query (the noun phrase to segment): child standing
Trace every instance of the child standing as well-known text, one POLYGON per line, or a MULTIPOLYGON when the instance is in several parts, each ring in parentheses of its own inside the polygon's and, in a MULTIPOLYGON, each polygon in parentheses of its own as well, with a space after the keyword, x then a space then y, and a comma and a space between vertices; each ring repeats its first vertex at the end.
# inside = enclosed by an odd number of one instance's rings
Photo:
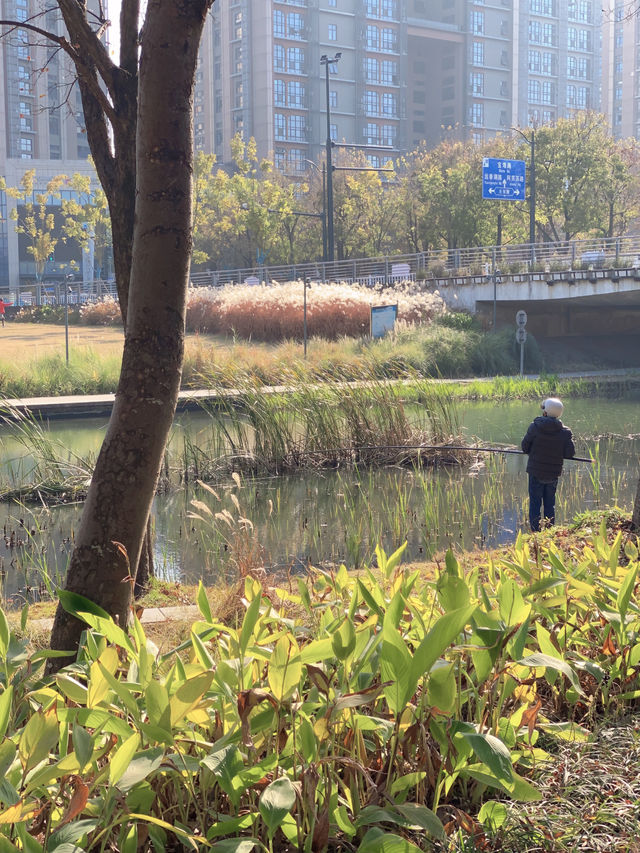
POLYGON ((543 505, 545 522, 552 526, 555 522, 555 499, 558 480, 561 474, 564 458, 574 458, 575 450, 571 430, 563 425, 560 417, 563 411, 563 404, 558 398, 547 398, 541 403, 542 416, 536 417, 529 427, 521 445, 523 452, 529 456, 526 469, 529 476, 529 519, 532 532, 538 532, 541 527, 541 508, 543 505))

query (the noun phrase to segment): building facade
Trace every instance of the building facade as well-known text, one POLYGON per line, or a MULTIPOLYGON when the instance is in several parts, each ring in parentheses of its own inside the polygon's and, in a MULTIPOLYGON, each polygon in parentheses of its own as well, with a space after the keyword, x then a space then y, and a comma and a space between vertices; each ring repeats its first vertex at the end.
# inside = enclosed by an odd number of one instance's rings
MULTIPOLYGON (((512 127, 541 126, 572 115, 576 110, 601 109, 609 71, 602 45, 605 24, 599 0, 287 0, 264 0, 217 0, 203 42, 196 96, 196 147, 215 152, 220 163, 230 160, 230 141, 236 132, 256 139, 260 156, 272 156, 279 168, 290 172, 305 171, 307 160, 317 160, 326 141, 327 99, 333 140, 354 145, 379 146, 394 153, 409 151, 424 143, 432 147, 446 135, 481 142, 512 127), (330 63, 328 97, 323 57, 339 56, 339 61, 330 63)), ((386 156, 368 151, 375 165, 386 156)))
MULTIPOLYGON (((9 187, 18 186, 25 172, 35 169, 37 189, 41 191, 55 175, 79 173, 94 175, 94 171, 88 160, 89 152, 78 87, 74 85, 75 75, 64 53, 26 29, 18 26, 6 32, 0 40, 0 65, 2 76, 0 91, 0 172, 9 187)), ((0 291, 35 277, 35 264, 22 249, 10 215, 17 201, 4 193, 0 193, 0 291)), ((56 6, 45 6, 36 0, 1 0, 2 18, 18 22, 31 20, 43 29, 60 34, 64 31, 56 6)), ((59 242, 52 266, 64 264, 68 247, 59 242)), ((82 266, 82 258, 74 258, 78 266, 82 266)))

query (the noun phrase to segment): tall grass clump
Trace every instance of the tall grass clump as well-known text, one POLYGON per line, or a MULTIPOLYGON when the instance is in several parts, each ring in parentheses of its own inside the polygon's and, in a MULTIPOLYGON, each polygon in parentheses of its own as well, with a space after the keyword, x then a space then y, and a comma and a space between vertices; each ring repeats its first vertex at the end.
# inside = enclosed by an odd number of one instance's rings
MULTIPOLYGON (((271 342, 302 337, 304 316, 304 283, 300 281, 281 285, 235 286, 192 290, 188 299, 187 316, 187 328, 191 331, 230 334, 245 339, 271 342)), ((347 335, 357 337, 369 334, 371 306, 397 301, 399 318, 410 323, 426 323, 444 310, 444 303, 438 295, 404 290, 384 292, 356 285, 338 284, 315 284, 307 289, 307 327, 309 335, 331 340, 347 335)))
POLYGON ((97 326, 115 326, 122 325, 122 318, 118 301, 110 296, 106 296, 99 300, 90 302, 81 306, 79 314, 79 322, 84 325, 97 326))
POLYGON ((3 397, 16 399, 28 397, 85 394, 100 394, 113 392, 117 384, 120 368, 120 356, 110 353, 106 355, 94 349, 85 347, 73 347, 70 351, 68 365, 63 354, 56 354, 17 363, 0 362, 0 393, 3 397))

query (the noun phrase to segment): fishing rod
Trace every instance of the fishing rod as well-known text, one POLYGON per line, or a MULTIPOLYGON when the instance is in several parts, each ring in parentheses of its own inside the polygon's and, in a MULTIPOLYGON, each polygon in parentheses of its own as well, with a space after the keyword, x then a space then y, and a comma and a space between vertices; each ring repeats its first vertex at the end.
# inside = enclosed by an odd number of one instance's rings
MULTIPOLYGON (((522 456, 528 455, 522 451, 515 449, 507 448, 479 447, 449 444, 445 445, 424 445, 382 445, 360 446, 351 449, 355 451, 362 450, 428 450, 456 450, 470 452, 505 453, 522 456)), ((564 461, 569 461, 584 462, 593 464, 595 460, 591 458, 575 457, 567 457, 564 461)))

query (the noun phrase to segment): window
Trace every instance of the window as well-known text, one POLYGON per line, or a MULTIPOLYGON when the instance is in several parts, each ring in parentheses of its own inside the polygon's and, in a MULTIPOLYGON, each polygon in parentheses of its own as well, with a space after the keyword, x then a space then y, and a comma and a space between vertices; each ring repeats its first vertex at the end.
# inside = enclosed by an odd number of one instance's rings
POLYGON ((591 51, 591 33, 586 30, 582 29, 578 31, 578 49, 586 51, 591 51))
POLYGON ((542 85, 542 104, 555 104, 555 87, 553 83, 549 81, 544 81, 542 85))
POLYGON ((287 34, 290 39, 302 39, 304 36, 304 18, 298 13, 287 13, 287 34))
POLYGON ((397 130, 395 125, 384 124, 382 127, 382 144, 384 145, 393 147, 395 144, 397 130))
POLYGON ((287 48, 287 69, 289 73, 303 73, 304 69, 304 51, 300 48, 297 47, 287 48))
POLYGON ((574 56, 569 56, 567 59, 567 75, 570 77, 577 77, 577 58, 574 56))
POLYGON ((328 41, 337 41, 337 25, 333 24, 328 24, 328 41))
POLYGON ((281 38, 285 36, 285 17, 283 12, 279 10, 273 10, 273 33, 274 37, 279 37, 281 38))
POLYGON ((337 0, 328 0, 328 3, 329 7, 337 8, 337 0))
POLYGON ((469 120, 472 125, 477 126, 482 126, 484 123, 484 105, 481 103, 473 103, 469 108, 469 120))
POLYGON ((484 34, 484 12, 472 10, 469 17, 469 28, 471 33, 475 35, 480 35, 484 34))
POLYGON ((384 116, 397 117, 397 99, 395 93, 383 93, 382 102, 382 112, 384 116))
POLYGON ((277 106, 285 106, 285 82, 280 79, 274 79, 274 104, 277 106))
POLYGON ((379 134, 379 130, 378 126, 374 123, 368 123, 365 127, 363 133, 366 139, 368 145, 376 145, 380 144, 379 134))
POLYGON ((305 127, 305 116, 301 115, 291 115, 289 118, 289 139, 300 141, 305 140, 306 136, 305 127))
POLYGON ((554 46, 557 44, 556 33, 556 24, 544 23, 543 28, 542 43, 545 45, 554 46))
POLYGON ((281 147, 276 147, 274 150, 274 163, 276 168, 281 171, 284 171, 285 163, 285 149, 281 147))
POLYGON ((576 106, 577 102, 577 90, 575 84, 567 84, 567 102, 568 106, 576 106))
POLYGON ((590 106, 590 90, 586 87, 582 86, 577 88, 577 107, 584 109, 588 109, 590 106))
POLYGON ((330 125, 330 139, 335 142, 338 138, 337 125, 333 123, 331 124, 330 125))
POLYGON ((19 109, 20 131, 33 131, 33 125, 31 111, 31 105, 25 101, 19 101, 19 109))
POLYGON ((542 39, 542 24, 538 21, 529 21, 529 42, 534 43, 541 43, 542 39))
POLYGON ((540 103, 540 97, 541 85, 539 80, 531 79, 528 82, 527 94, 528 96, 528 101, 532 103, 540 103))
POLYGON ((377 116, 379 113, 379 102, 378 93, 373 90, 367 90, 365 93, 365 114, 371 116, 377 116))
POLYGON ((484 74, 477 72, 471 72, 469 76, 469 89, 472 95, 484 95, 484 74))
POLYGON ((471 60, 472 64, 481 66, 484 65, 484 43, 475 41, 472 44, 472 51, 471 60))
POLYGON ((381 82, 390 85, 398 85, 398 62, 391 60, 383 60, 381 64, 381 82))
POLYGON ((20 137, 19 143, 20 153, 21 159, 32 159, 33 153, 33 139, 26 137, 20 137))
POLYGON ((377 83, 379 79, 379 67, 378 60, 371 58, 365 58, 365 77, 367 82, 377 83))
POLYGON ((338 100, 337 91, 333 90, 330 90, 329 95, 329 102, 330 108, 337 108, 338 104, 338 100))
POLYGON ((528 69, 530 73, 540 73, 542 68, 542 60, 540 51, 534 50, 528 50, 528 69))
POLYGON ((555 57, 552 53, 546 52, 542 52, 542 73, 546 75, 556 75, 556 64, 555 57))
POLYGON ((300 172, 305 172, 305 162, 304 151, 299 148, 291 148, 288 153, 289 167, 291 171, 300 172))
POLYGON ((555 119, 555 113, 550 110, 542 110, 542 120, 543 124, 551 124, 555 119))
POLYGON ((377 27, 369 25, 366 29, 366 43, 367 49, 372 50, 378 50, 378 31, 377 27))
POLYGON ((286 139, 286 122, 284 114, 280 113, 274 113, 275 138, 282 140, 286 139))
POLYGON ((290 81, 288 84, 288 103, 289 107, 304 107, 304 100, 305 90, 303 85, 298 81, 290 81))
POLYGON ((578 40, 577 29, 574 27, 568 27, 568 47, 573 49, 577 48, 578 40))
POLYGON ((380 13, 382 18, 394 20, 397 19, 397 0, 380 0, 380 13))
POLYGON ((382 28, 381 35, 381 50, 388 52, 396 52, 396 31, 390 28, 382 28))

